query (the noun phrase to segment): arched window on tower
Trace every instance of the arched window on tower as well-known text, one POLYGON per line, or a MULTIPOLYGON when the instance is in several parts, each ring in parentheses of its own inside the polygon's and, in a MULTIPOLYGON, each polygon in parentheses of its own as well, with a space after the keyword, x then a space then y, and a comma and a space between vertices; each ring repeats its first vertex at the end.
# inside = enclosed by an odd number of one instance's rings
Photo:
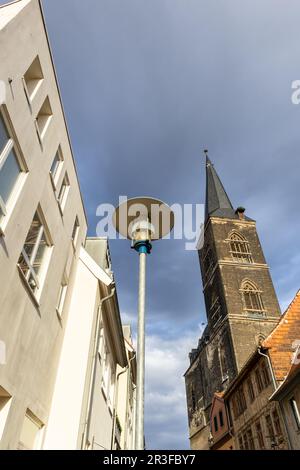
POLYGON ((191 399, 192 411, 194 412, 196 409, 196 399, 194 387, 192 385, 191 392, 191 399))
POLYGON ((207 280, 210 276, 212 272, 214 265, 214 260, 212 251, 210 247, 208 246, 207 245, 203 252, 202 258, 203 264, 203 268, 205 280, 207 280))
POLYGON ((245 237, 244 237, 239 233, 235 231, 230 234, 229 238, 230 250, 232 257, 235 261, 243 263, 251 263, 253 262, 252 255, 250 251, 250 246, 248 242, 245 237))
POLYGON ((253 282, 247 280, 242 283, 241 290, 243 296, 244 308, 247 312, 255 314, 263 314, 265 311, 263 302, 262 297, 262 293, 259 289, 253 282))
POLYGON ((210 319, 213 327, 214 326, 221 320, 221 307, 219 298, 215 291, 213 291, 211 298, 210 315, 210 319))

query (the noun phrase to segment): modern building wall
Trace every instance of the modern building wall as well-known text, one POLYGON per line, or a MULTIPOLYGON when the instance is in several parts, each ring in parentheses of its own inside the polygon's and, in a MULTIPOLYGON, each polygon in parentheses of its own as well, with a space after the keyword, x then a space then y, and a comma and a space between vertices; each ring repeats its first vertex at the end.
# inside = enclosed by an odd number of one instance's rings
MULTIPOLYGON (((43 449, 111 449, 113 438, 113 419, 116 406, 114 399, 117 366, 124 368, 127 364, 122 328, 118 328, 120 313, 117 307, 115 285, 112 277, 107 274, 108 267, 99 266, 84 248, 81 249, 72 298, 69 310, 69 316, 58 371, 49 422, 43 449)), ((100 253, 108 253, 107 239, 94 239, 92 253, 96 252, 98 247, 100 253)))
MULTIPOLYGON (((0 341, 6 357, 6 364, 0 364, 0 449, 110 449, 119 446, 133 445, 131 433, 118 435, 117 410, 126 410, 125 418, 134 414, 134 402, 130 394, 134 388, 133 359, 135 354, 126 332, 127 343, 124 338, 115 283, 113 277, 107 239, 86 239, 87 223, 70 142, 47 35, 40 0, 21 0, 0 7, 0 80, 5 84, 6 96, 0 108, 0 341), (120 385, 119 404, 116 391, 118 373, 126 381, 120 385)), ((125 433, 126 422, 121 425, 125 433)))
MULTIPOLYGON (((0 366, 0 386, 9 397, 9 409, 3 426, 0 449, 14 449, 18 447, 22 432, 26 436, 26 429, 31 426, 43 429, 47 423, 59 356, 67 319, 65 312, 70 301, 70 296, 74 283, 80 248, 86 237, 87 225, 67 129, 41 10, 39 0, 22 0, 0 7, 0 80, 4 82, 6 91, 5 101, 0 108, 0 123, 7 133, 0 150, 0 196, 5 199, 5 215, 0 214, 0 268, 0 340, 6 345, 6 364, 0 366), (35 281, 27 270, 27 279, 19 265, 21 252, 27 239, 26 250, 30 252, 28 234, 37 209, 45 231, 46 246, 42 258, 38 252, 35 263, 40 263, 37 277, 40 284, 39 288, 34 287, 35 281), (12 177, 12 171, 3 161, 13 163, 18 169, 18 178, 12 180, 13 185, 7 188, 8 176, 12 177), (57 310, 62 282, 65 286, 65 307, 59 314, 57 310), (58 150, 61 159, 55 175, 51 176, 50 171, 58 150), (63 195, 61 192, 66 173, 68 182, 63 195), (6 155, 8 148, 12 148, 13 154, 6 155), (74 232, 76 217, 78 221, 78 229, 74 232), (60 205, 57 200, 60 194, 61 198, 60 205)), ((36 239, 36 234, 31 233, 31 241, 36 239)), ((23 271, 28 268, 23 259, 23 271)))

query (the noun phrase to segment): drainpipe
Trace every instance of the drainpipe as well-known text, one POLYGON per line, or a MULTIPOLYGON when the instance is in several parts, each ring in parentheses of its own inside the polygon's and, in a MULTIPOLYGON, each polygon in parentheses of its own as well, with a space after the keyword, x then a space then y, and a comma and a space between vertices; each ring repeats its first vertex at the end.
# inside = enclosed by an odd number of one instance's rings
POLYGON ((112 284, 113 288, 110 294, 102 299, 101 299, 97 314, 96 326, 94 338, 94 346, 92 368, 92 372, 89 387, 88 402, 86 410, 84 429, 82 437, 81 449, 85 449, 90 428, 92 407, 92 399, 94 394, 96 374, 97 364, 97 359, 100 339, 99 330, 101 320, 102 316, 102 310, 104 303, 111 299, 115 295, 116 287, 114 281, 112 284))
MULTIPOLYGON (((131 385, 131 374, 128 374, 127 387, 127 397, 129 397, 129 389, 131 385)), ((126 437, 127 435, 128 424, 127 419, 126 419, 125 420, 125 427, 124 431, 126 437)), ((127 400, 126 407, 126 417, 127 418, 129 406, 129 400, 127 400)), ((130 359, 129 364, 130 365, 132 361, 136 358, 136 354, 134 351, 134 354, 132 358, 130 359)), ((133 395, 132 398, 133 402, 134 401, 133 399, 133 395)), ((127 442, 126 440, 126 444, 127 446, 127 442)), ((135 386, 131 387, 134 388, 134 387, 135 386)), ((131 368, 130 369, 131 371, 131 368)), ((132 384, 133 386, 133 383, 132 384)), ((134 390, 133 391, 134 393, 134 390)))
MULTIPOLYGON (((276 391, 278 387, 277 386, 277 385, 274 373, 269 356, 265 354, 260 351, 260 348, 258 348, 258 353, 262 356, 266 357, 268 361, 269 368, 271 373, 272 379, 274 386, 274 390, 276 391)), ((283 421, 286 433, 287 441, 289 449, 291 449, 291 444, 289 432, 285 417, 285 414, 283 409, 281 405, 281 403, 279 403, 280 408, 283 419, 283 421)))
POLYGON ((116 410, 118 399, 119 378, 119 377, 127 371, 129 367, 128 363, 127 366, 121 371, 117 374, 116 381, 116 389, 114 397, 113 416, 113 422, 111 440, 111 450, 113 450, 114 440, 114 439, 116 424, 117 413, 116 410))
MULTIPOLYGON (((131 362, 135 357, 135 354, 123 370, 118 373, 116 379, 116 389, 114 398, 113 415, 113 422, 111 440, 111 450, 113 450, 115 431, 116 427, 117 411, 118 396, 119 390, 119 379, 121 375, 125 373, 129 369, 131 362)), ((127 393, 128 391, 128 385, 127 387, 127 393)), ((126 419, 125 417, 125 421, 126 423, 126 419)))
POLYGON ((273 383, 274 387, 275 392, 277 388, 277 385, 274 373, 270 359, 268 355, 261 352, 260 348, 258 348, 258 353, 262 356, 266 357, 268 362, 269 367, 272 378, 273 383))

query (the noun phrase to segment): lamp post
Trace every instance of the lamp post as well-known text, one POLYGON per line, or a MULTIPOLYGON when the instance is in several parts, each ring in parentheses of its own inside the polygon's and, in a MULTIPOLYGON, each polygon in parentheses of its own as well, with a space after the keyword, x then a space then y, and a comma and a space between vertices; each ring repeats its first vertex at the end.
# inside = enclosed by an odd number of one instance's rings
POLYGON ((132 241, 132 247, 139 255, 139 284, 138 307, 138 325, 137 348, 137 368, 136 401, 135 436, 135 446, 136 450, 144 450, 144 399, 145 377, 145 304, 146 282, 146 265, 147 255, 151 253, 152 247, 152 242, 168 235, 174 226, 174 214, 170 208, 166 204, 159 200, 147 197, 140 197, 127 200, 118 207, 113 216, 113 222, 116 229, 120 234, 132 241))

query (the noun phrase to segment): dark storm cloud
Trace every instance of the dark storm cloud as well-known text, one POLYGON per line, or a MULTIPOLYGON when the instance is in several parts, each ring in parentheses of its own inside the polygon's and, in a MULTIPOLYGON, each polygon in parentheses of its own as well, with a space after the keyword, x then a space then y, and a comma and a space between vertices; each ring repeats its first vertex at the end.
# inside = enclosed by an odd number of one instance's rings
MULTIPOLYGON (((96 209, 101 202, 117 203, 119 195, 133 196, 147 194, 161 198, 170 203, 204 202, 204 168, 201 151, 207 147, 233 203, 246 206, 248 215, 257 220, 262 243, 283 305, 288 302, 299 287, 299 133, 300 107, 291 104, 291 82, 300 78, 300 1, 256 0, 88 0, 44 0, 45 13, 79 172, 80 180, 90 222, 90 234, 94 236, 97 222, 96 209)), ((192 347, 198 342, 189 332, 204 320, 200 275, 196 252, 184 252, 181 242, 158 243, 149 260, 148 324, 153 350, 160 351, 168 342, 168 348, 187 332, 192 347)), ((170 358, 170 368, 173 360, 178 379, 164 396, 170 399, 168 405, 158 393, 159 389, 152 376, 148 381, 147 440, 149 448, 187 447, 185 406, 181 378, 187 364, 186 347, 170 358), (179 401, 172 396, 173 389, 178 390, 179 401), (153 409, 153 395, 157 412, 152 421, 153 409), (178 413, 172 413, 172 407, 176 407, 178 413)), ((111 245, 113 265, 117 280, 121 309, 132 318, 136 311, 137 261, 126 242, 112 241, 111 245)))

